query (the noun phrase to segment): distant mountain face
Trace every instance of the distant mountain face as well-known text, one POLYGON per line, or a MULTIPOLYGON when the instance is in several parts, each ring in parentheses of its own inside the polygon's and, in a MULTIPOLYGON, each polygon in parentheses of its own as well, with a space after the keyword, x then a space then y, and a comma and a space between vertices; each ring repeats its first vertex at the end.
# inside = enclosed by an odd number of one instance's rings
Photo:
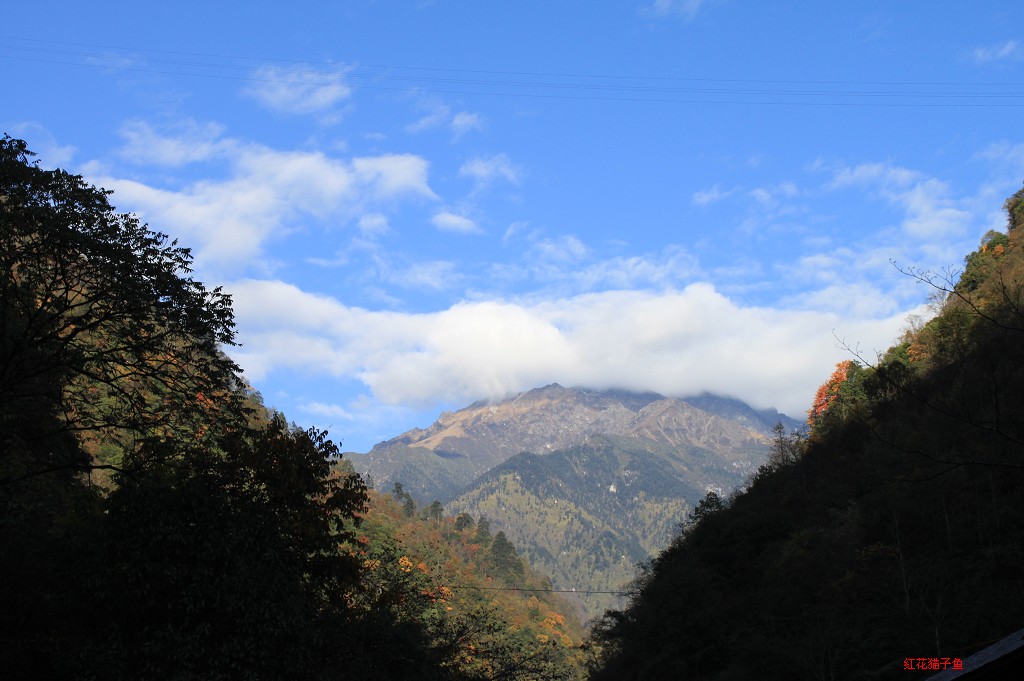
POLYGON ((490 469, 523 451, 544 454, 582 445, 595 436, 608 436, 632 439, 647 446, 694 447, 706 450, 731 462, 751 462, 764 448, 766 435, 780 418, 786 426, 794 421, 774 412, 757 412, 740 401, 704 395, 690 399, 671 399, 655 393, 632 393, 621 391, 594 391, 551 384, 496 403, 478 402, 456 412, 447 412, 427 429, 414 429, 375 446, 367 456, 349 455, 359 472, 370 475, 381 490, 399 482, 420 501, 449 500, 490 469))
MULTIPOLYGON (((548 575, 556 588, 609 592, 618 590, 635 574, 635 565, 664 548, 691 504, 705 494, 705 484, 716 487, 737 482, 743 476, 726 464, 717 471, 706 470, 715 458, 701 449, 651 448, 648 443, 629 438, 593 436, 584 444, 544 455, 522 452, 478 478, 469 489, 448 504, 449 512, 488 517, 494 528, 503 530, 533 567, 548 575)), ((615 596, 606 593, 581 595, 577 603, 588 618, 599 614, 605 609, 623 605, 615 596)))
MULTIPOLYGON (((496 403, 479 402, 452 413, 445 413, 428 429, 416 429, 375 446, 369 454, 348 456, 360 472, 371 476, 379 489, 387 491, 398 481, 422 504, 438 499, 449 512, 488 517, 493 528, 503 530, 534 567, 550 575, 556 588, 599 591, 617 591, 635 574, 635 565, 664 548, 691 507, 711 489, 723 494, 742 484, 766 456, 771 428, 781 421, 789 430, 800 424, 772 410, 758 411, 737 400, 707 394, 679 400, 652 393, 587 390, 551 384, 496 403)), ((590 617, 619 604, 611 594, 580 596, 579 605, 590 617)))

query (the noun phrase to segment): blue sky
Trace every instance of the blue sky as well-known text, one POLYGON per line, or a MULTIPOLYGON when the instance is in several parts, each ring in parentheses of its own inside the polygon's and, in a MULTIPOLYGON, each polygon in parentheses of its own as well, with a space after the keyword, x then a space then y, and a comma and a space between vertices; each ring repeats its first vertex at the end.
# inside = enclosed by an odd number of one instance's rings
POLYGON ((241 345, 232 353, 266 401, 300 424, 327 428, 346 450, 367 451, 375 442, 434 420, 439 411, 549 383, 654 390, 678 397, 710 389, 800 416, 835 363, 850 356, 841 340, 871 357, 927 312, 928 290, 899 273, 892 263, 935 270, 957 265, 989 229, 1002 227, 1001 202, 1024 181, 1024 44, 1017 3, 757 3, 722 0, 606 2, 355 2, 340 3, 19 3, 7 8, 0 36, 0 66, 6 94, 0 108, 1 130, 26 140, 46 167, 65 167, 114 192, 113 203, 195 249, 197 277, 233 293, 241 345))

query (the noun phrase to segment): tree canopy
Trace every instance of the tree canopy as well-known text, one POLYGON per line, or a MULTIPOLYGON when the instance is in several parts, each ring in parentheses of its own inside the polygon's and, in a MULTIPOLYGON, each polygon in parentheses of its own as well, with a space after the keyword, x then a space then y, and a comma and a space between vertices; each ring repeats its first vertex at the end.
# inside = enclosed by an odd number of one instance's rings
MULTIPOLYGON (((237 387, 237 367, 220 349, 235 342, 230 298, 219 289, 208 290, 191 277, 191 252, 139 222, 135 216, 116 212, 108 202, 109 194, 62 170, 46 171, 33 162, 24 142, 5 136, 0 143, 0 297, 0 415, 11 438, 20 422, 30 431, 17 437, 39 438, 61 430, 141 441, 147 437, 195 435, 196 430, 239 418, 243 402, 237 387)), ((51 460, 17 473, 24 475, 63 465, 82 467, 82 460, 51 460)))

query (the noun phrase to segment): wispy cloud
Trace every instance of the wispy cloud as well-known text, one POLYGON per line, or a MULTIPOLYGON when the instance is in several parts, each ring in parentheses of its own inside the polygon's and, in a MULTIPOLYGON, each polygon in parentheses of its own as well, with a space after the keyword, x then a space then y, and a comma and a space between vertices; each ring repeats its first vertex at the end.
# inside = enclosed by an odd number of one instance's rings
POLYGON ((452 132, 453 140, 457 141, 470 131, 483 129, 484 122, 483 117, 476 113, 465 111, 460 111, 453 113, 451 107, 438 99, 433 97, 422 97, 416 103, 416 108, 424 113, 420 118, 404 127, 405 131, 411 134, 417 134, 431 129, 446 128, 452 132))
POLYGON ((531 259, 537 259, 542 261, 566 263, 576 263, 588 254, 589 250, 581 240, 573 235, 566 235, 555 238, 539 238, 531 244, 530 253, 531 259))
POLYGON ((337 114, 337 106, 350 97, 353 91, 344 78, 349 68, 316 66, 297 64, 287 67, 265 66, 255 70, 250 77, 254 82, 244 91, 269 109, 288 114, 337 114))
POLYGON ((954 197, 948 183, 913 170, 884 163, 875 163, 838 168, 828 188, 839 189, 854 186, 866 187, 904 212, 901 227, 906 234, 916 239, 930 239, 948 243, 953 239, 964 236, 973 216, 960 205, 961 201, 954 197))
POLYGON ((417 108, 427 112, 414 122, 405 126, 405 131, 411 134, 419 133, 431 129, 440 127, 446 125, 450 119, 451 115, 451 111, 450 107, 441 102, 430 99, 419 101, 417 108))
POLYGON ((299 405, 299 409, 305 412, 322 417, 342 419, 348 421, 353 419, 354 417, 350 412, 340 405, 323 403, 324 402, 307 402, 299 405))
POLYGON ((441 211, 433 216, 432 221, 435 227, 442 231, 467 234, 478 233, 482 231, 478 225, 471 219, 465 216, 447 211, 441 211))
POLYGON ((358 224, 361 234, 365 237, 375 237, 387 233, 390 229, 387 217, 379 213, 368 213, 360 216, 358 224))
POLYGON ((421 157, 411 154, 389 154, 376 156, 354 158, 351 164, 361 183, 368 188, 377 198, 388 199, 407 194, 412 194, 432 198, 437 198, 427 184, 428 162, 421 157))
POLYGON ((1024 143, 1016 143, 1005 140, 991 144, 983 150, 975 155, 975 158, 993 162, 999 165, 1013 167, 1015 173, 1024 168, 1024 143))
POLYGON ((694 193, 691 199, 692 204, 698 206, 705 206, 726 199, 738 191, 738 187, 728 190, 723 190, 718 183, 709 188, 694 193))
POLYGON ((77 151, 76 147, 69 145, 62 145, 48 128, 34 121, 27 121, 6 125, 5 132, 21 139, 32 140, 32 148, 48 165, 57 166, 65 166, 69 164, 77 151))
MULTIPOLYGON (((547 296, 574 295, 589 292, 632 289, 661 290, 679 288, 693 282, 702 270, 696 258, 680 245, 669 245, 659 252, 635 255, 605 255, 590 248, 574 235, 547 237, 535 231, 525 233, 526 246, 520 263, 515 265, 496 265, 492 271, 493 279, 500 282, 529 281, 547 296)), ((505 237, 506 244, 525 228, 521 228, 505 237)))
POLYGON ((113 70, 138 69, 145 67, 148 61, 143 55, 136 53, 123 53, 117 54, 109 52, 105 54, 96 54, 86 56, 83 61, 89 65, 113 70))
POLYGON ((1024 59, 1024 50, 1018 41, 1014 40, 1008 40, 1004 42, 992 45, 974 48, 971 52, 971 56, 976 64, 984 64, 992 62, 1005 60, 1016 61, 1024 59))
POLYGON ((858 185, 876 184, 886 187, 904 187, 914 182, 920 177, 920 173, 916 171, 886 163, 867 163, 854 166, 842 166, 836 169, 828 188, 837 189, 858 185))
POLYGON ((706 4, 707 0, 655 0, 652 4, 648 6, 648 10, 659 16, 678 16, 689 20, 694 18, 702 7, 706 4))
POLYGON ((478 186, 485 186, 497 179, 502 179, 512 184, 518 184, 521 177, 521 170, 513 164, 506 154, 498 154, 490 157, 476 157, 464 163, 458 171, 461 176, 470 177, 477 181, 478 186))
POLYGON ((618 289, 667 289, 682 285, 700 273, 701 269, 696 259, 684 249, 678 246, 668 246, 660 253, 652 255, 628 256, 619 256, 598 261, 581 270, 573 276, 583 290, 618 289))
POLYGON ((456 140, 460 139, 465 134, 474 130, 482 130, 484 123, 482 116, 478 114, 465 111, 460 111, 454 115, 450 123, 450 127, 456 140))
POLYGON ((428 261, 409 261, 403 258, 396 262, 390 257, 379 255, 374 258, 375 274, 381 280, 403 288, 418 290, 427 289, 437 291, 450 289, 461 283, 463 278, 458 274, 456 263, 449 261, 438 260, 428 261))
POLYGON ((146 121, 136 119, 125 122, 119 132, 126 142, 118 152, 119 156, 135 164, 177 167, 196 162, 205 161, 229 154, 235 146, 234 141, 223 138, 224 129, 222 125, 213 122, 201 123, 191 119, 184 119, 173 124, 171 128, 172 135, 158 131, 146 121))
POLYGON ((906 216, 902 225, 903 229, 913 237, 924 239, 948 240, 965 234, 972 216, 969 212, 958 207, 957 202, 951 195, 951 187, 946 183, 933 178, 918 184, 908 191, 894 198, 906 209, 906 216))
POLYGON ((785 182, 774 185, 755 188, 748 193, 759 203, 766 206, 772 206, 777 204, 783 198, 787 199, 795 197, 799 194, 799 190, 795 184, 791 182, 785 182))

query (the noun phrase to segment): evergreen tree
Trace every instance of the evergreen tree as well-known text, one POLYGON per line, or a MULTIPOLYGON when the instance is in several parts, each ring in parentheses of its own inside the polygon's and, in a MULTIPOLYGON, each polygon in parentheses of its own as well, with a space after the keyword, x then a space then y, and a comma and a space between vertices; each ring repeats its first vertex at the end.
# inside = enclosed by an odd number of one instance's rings
POLYGON ((491 563, 497 575, 509 583, 515 583, 524 576, 523 564, 514 546, 507 538, 503 531, 499 531, 494 537, 490 547, 491 563))
POLYGON ((490 523, 487 517, 482 515, 477 519, 477 528, 474 539, 476 543, 486 546, 491 543, 490 523))

